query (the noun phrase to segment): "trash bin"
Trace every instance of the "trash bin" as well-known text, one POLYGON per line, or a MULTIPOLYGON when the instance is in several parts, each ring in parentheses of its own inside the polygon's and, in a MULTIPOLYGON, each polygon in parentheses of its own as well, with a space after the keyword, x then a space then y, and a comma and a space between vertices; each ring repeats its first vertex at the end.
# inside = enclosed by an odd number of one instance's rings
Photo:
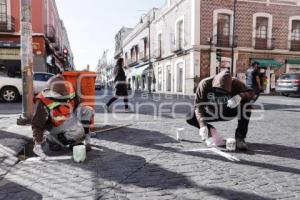
POLYGON ((96 93, 95 88, 96 74, 95 72, 81 71, 65 71, 67 72, 63 72, 64 79, 69 82, 71 83, 75 90, 77 95, 80 97, 80 100, 83 105, 90 106, 94 109, 95 109, 95 99, 96 93))

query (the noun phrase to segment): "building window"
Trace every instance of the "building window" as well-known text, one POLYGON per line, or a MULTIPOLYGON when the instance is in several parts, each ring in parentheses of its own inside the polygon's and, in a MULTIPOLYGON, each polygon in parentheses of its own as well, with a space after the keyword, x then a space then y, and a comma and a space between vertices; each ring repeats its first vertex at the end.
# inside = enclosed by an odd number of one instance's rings
POLYGON ((256 38, 265 39, 267 39, 268 31, 268 18, 262 17, 258 17, 257 19, 256 34, 256 38))
POLYGON ((144 38, 143 42, 144 44, 144 58, 147 58, 148 44, 148 38, 144 38))
POLYGON ((178 45, 178 48, 181 49, 183 48, 184 44, 184 24, 183 20, 179 20, 181 21, 177 22, 177 30, 176 41, 176 45, 178 45))
POLYGON ((167 92, 171 92, 172 88, 172 75, 171 66, 167 66, 166 69, 166 87, 165 87, 167 92))
POLYGON ((7 0, 0 0, 0 22, 7 22, 7 0))
POLYGON ((300 20, 293 20, 292 22, 291 39, 291 48, 289 48, 293 51, 300 51, 300 20))
POLYGON ((162 89, 163 85, 163 74, 162 69, 160 66, 158 69, 158 91, 162 91, 163 87, 162 89))
POLYGON ((229 47, 230 41, 230 35, 231 25, 230 27, 231 20, 231 16, 227 14, 220 14, 218 15, 217 30, 217 46, 225 47, 229 47))
POLYGON ((135 54, 135 48, 133 48, 135 47, 131 48, 130 59, 130 63, 129 61, 130 64, 134 62, 135 60, 135 56, 136 52, 135 54))
POLYGON ((292 41, 300 41, 300 20, 293 20, 292 25, 292 33, 291 37, 292 41))
POLYGON ((162 55, 162 35, 160 32, 158 35, 158 46, 157 53, 157 57, 161 57, 162 55))
POLYGON ((256 26, 256 31, 255 48, 258 49, 267 49, 268 45, 268 39, 267 41, 268 35, 268 18, 264 17, 257 17, 256 26))
POLYGON ((274 45, 274 41, 272 38, 272 26, 273 20, 272 15, 271 15, 267 13, 255 13, 253 16, 253 41, 252 43, 254 48, 257 49, 265 50, 269 50, 273 49, 274 45))
POLYGON ((177 66, 177 92, 183 92, 184 77, 183 70, 183 63, 179 63, 177 66))
POLYGON ((136 44, 135 49, 135 61, 137 62, 138 61, 139 53, 139 48, 136 44))

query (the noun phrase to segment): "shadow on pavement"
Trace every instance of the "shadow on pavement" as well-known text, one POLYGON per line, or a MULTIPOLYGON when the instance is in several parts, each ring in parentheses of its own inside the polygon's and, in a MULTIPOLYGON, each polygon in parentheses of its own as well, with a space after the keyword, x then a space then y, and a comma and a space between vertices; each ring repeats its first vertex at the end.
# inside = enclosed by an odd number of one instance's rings
POLYGON ((4 179, 5 180, 0 180, 5 183, 3 184, 1 184, 0 187, 0 199, 4 199, 11 200, 15 199, 30 200, 42 200, 43 198, 44 197, 40 194, 25 187, 15 183, 7 181, 4 179))
POLYGON ((273 144, 254 143, 251 143, 250 146, 252 150, 255 154, 267 155, 280 157, 285 158, 300 160, 300 156, 299 151, 300 153, 300 148, 290 147, 281 145, 273 144))
POLYGON ((264 107, 264 110, 271 110, 275 111, 278 110, 283 111, 287 111, 300 112, 296 110, 290 110, 293 109, 300 109, 300 105, 296 106, 298 105, 289 105, 277 104, 263 103, 264 107))
MULTIPOLYGON (((156 188, 160 190, 171 189, 189 188, 198 187, 198 186, 186 177, 178 173, 170 171, 161 167, 157 164, 153 164, 149 161, 142 157, 134 155, 129 155, 124 153, 94 145, 94 147, 101 148, 105 151, 97 159, 88 161, 88 162, 92 162, 96 161, 101 164, 97 165, 95 171, 102 172, 98 174, 102 179, 113 181, 117 183, 116 187, 121 184, 126 185, 133 185, 137 186, 141 188, 156 188), (172 181, 170 180, 176 178, 176 182, 172 181)), ((91 152, 91 155, 95 154, 97 152, 91 152)))
POLYGON ((271 200, 271 198, 262 197, 258 195, 251 193, 244 192, 240 191, 231 190, 226 188, 214 187, 209 187, 201 186, 200 188, 205 191, 210 193, 211 194, 222 198, 223 199, 230 199, 253 200, 271 200))
MULTIPOLYGON (((171 143, 178 143, 178 141, 166 135, 159 132, 128 128, 124 128, 121 132, 112 132, 104 134, 97 138, 101 140, 111 141, 113 142, 130 145, 134 145, 146 148, 150 148, 163 151, 183 154, 186 155, 201 157, 208 159, 217 160, 226 162, 230 162, 225 158, 201 152, 185 152, 180 150, 176 148, 163 146, 160 144, 171 143)), ((297 174, 300 174, 300 169, 261 162, 242 160, 239 162, 235 162, 235 164, 242 165, 246 165, 269 169, 277 171, 286 172, 297 174)), ((266 145, 268 149, 269 155, 271 155, 280 157, 293 158, 293 153, 299 152, 298 148, 289 147, 277 145, 278 146, 272 146, 272 144, 268 144, 270 145, 266 145), (277 148, 277 150, 272 154, 271 148, 277 148), (288 152, 292 152, 292 154, 288 156, 288 152)), ((263 150, 263 145, 259 147, 263 150)), ((254 152, 258 154, 260 152, 254 152)), ((298 156, 296 159, 300 158, 298 156)))

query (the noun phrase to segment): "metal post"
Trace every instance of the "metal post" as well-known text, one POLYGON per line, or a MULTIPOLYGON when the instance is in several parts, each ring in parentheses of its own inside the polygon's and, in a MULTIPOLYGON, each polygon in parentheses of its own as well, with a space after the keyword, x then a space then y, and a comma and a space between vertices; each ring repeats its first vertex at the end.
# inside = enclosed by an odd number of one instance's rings
POLYGON ((148 18, 148 22, 149 36, 149 45, 148 52, 149 56, 148 54, 149 58, 149 77, 148 90, 151 95, 152 89, 152 82, 153 68, 151 58, 151 18, 150 20, 151 16, 149 14, 148 18))
POLYGON ((233 28, 232 43, 232 55, 231 70, 231 74, 233 77, 234 73, 233 75, 234 65, 234 50, 236 41, 234 40, 236 40, 235 35, 236 18, 236 10, 237 0, 234 0, 233 4, 234 3, 233 7, 234 5, 233 20, 233 28))
POLYGON ((21 11, 21 52, 22 74, 22 83, 23 87, 22 100, 22 116, 18 119, 17 124, 22 125, 30 124, 33 114, 33 60, 32 37, 32 0, 20 0, 21 6, 20 5, 21 11))

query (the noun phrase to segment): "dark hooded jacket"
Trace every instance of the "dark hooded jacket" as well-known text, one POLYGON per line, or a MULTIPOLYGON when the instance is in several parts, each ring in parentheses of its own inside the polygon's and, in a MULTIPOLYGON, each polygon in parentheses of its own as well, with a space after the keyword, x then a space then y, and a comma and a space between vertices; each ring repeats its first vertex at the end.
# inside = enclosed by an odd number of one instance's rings
MULTIPOLYGON (((44 132, 46 131, 50 131, 53 127, 50 120, 48 108, 38 99, 36 99, 35 102, 35 108, 33 117, 32 122, 33 137, 34 141, 38 143, 42 143, 44 139, 44 132)), ((48 80, 47 84, 47 88, 43 92, 44 96, 46 96, 50 98, 59 100, 60 102, 65 100, 69 100, 65 98, 68 94, 66 86, 64 83, 64 79, 61 75, 57 75, 48 80)), ((80 100, 79 101, 78 96, 76 100, 76 105, 78 105, 80 100)))
POLYGON ((114 70, 114 83, 116 91, 116 95, 119 96, 128 96, 128 92, 127 88, 126 77, 123 67, 119 66, 116 66, 114 70))
POLYGON ((255 94, 254 91, 249 88, 242 82, 236 79, 231 76, 229 71, 226 70, 213 77, 207 78, 201 81, 198 86, 196 93, 195 102, 195 112, 197 120, 199 124, 200 128, 208 125, 205 120, 205 113, 207 109, 215 109, 217 104, 227 104, 228 100, 236 95, 240 95, 243 101, 249 101, 254 98, 255 94), (228 93, 220 98, 216 98, 216 89, 220 89, 228 93), (211 106, 208 105, 211 104, 211 106))

